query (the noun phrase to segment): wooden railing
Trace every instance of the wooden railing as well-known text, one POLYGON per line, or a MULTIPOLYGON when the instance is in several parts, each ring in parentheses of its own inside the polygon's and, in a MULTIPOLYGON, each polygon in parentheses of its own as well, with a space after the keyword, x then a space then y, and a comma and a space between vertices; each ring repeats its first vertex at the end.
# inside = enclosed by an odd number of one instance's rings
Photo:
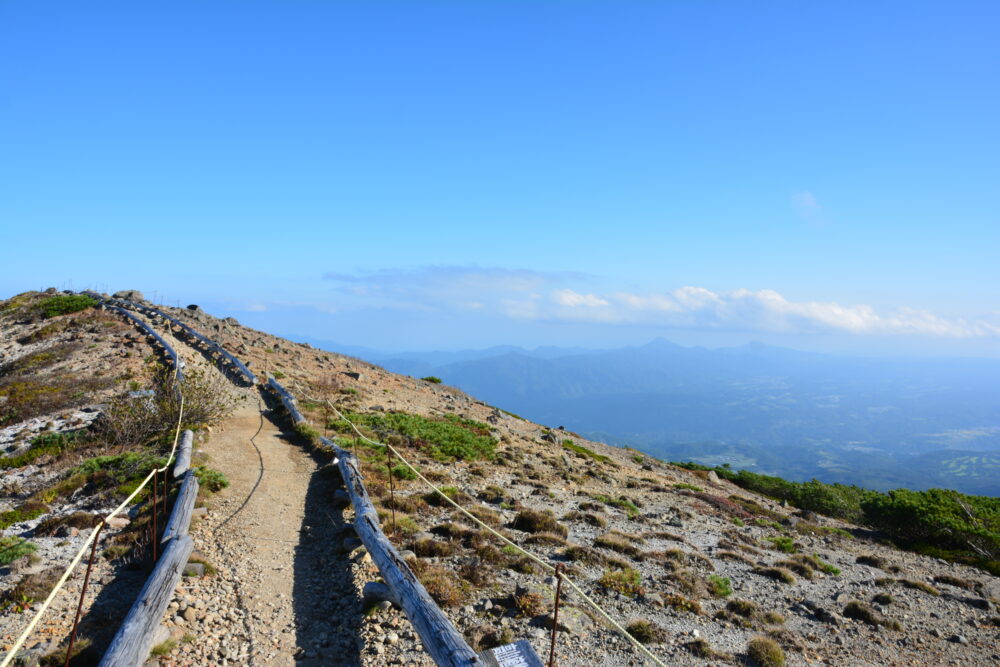
POLYGON ((112 299, 104 299, 104 304, 109 304, 136 311, 154 317, 158 317, 181 329, 187 336, 196 340, 212 352, 220 356, 240 373, 250 385, 255 385, 258 381, 256 377, 243 362, 220 345, 183 322, 154 307, 143 305, 124 299, 112 299))
MULTIPOLYGON (((123 621, 100 663, 100 667, 132 667, 143 664, 148 657, 158 627, 170 602, 193 549, 193 541, 188 532, 199 485, 193 469, 187 466, 180 476, 181 486, 161 541, 165 547, 145 585, 123 621)), ((193 439, 192 431, 186 431, 180 447, 175 475, 182 460, 190 461, 190 451, 193 439)))

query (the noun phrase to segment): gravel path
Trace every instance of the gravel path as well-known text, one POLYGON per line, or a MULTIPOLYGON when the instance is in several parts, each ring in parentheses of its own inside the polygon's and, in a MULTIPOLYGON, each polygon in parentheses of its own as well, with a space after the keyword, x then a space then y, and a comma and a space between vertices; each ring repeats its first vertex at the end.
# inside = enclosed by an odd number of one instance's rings
POLYGON ((358 664, 359 649, 356 640, 361 611, 348 558, 331 550, 344 519, 329 502, 335 480, 317 471, 321 465, 301 448, 287 441, 277 427, 258 408, 266 408, 255 399, 246 401, 204 445, 211 467, 222 471, 232 484, 212 499, 207 517, 191 531, 205 560, 219 570, 219 577, 184 581, 173 606, 175 634, 194 634, 198 641, 182 642, 177 652, 180 662, 265 665, 328 664, 335 655, 339 664, 358 664))

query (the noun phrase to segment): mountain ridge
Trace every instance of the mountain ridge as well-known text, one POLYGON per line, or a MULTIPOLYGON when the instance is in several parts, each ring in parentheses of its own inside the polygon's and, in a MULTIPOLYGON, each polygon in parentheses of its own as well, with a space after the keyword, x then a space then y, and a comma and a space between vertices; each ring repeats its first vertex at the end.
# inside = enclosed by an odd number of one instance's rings
MULTIPOLYGON (((277 377, 299 397, 300 407, 318 430, 360 453, 366 483, 385 525, 399 526, 393 539, 451 620, 474 647, 525 637, 544 653, 552 582, 541 571, 505 552, 416 481, 386 465, 386 452, 362 446, 325 407, 328 399, 375 440, 389 440, 461 503, 540 558, 563 565, 594 599, 671 664, 749 663, 752 642, 767 637, 785 656, 786 664, 986 664, 998 654, 998 579, 980 569, 894 548, 874 528, 788 506, 770 496, 787 493, 793 501, 835 510, 845 491, 812 485, 790 486, 745 476, 735 481, 777 486, 766 496, 728 480, 728 472, 678 467, 625 448, 611 447, 568 431, 526 421, 452 387, 393 374, 373 364, 286 340, 211 316, 200 309, 159 307, 226 347, 262 377, 277 377)), ((330 515, 333 499, 327 460, 254 388, 241 388, 238 412, 201 431, 199 465, 229 469, 233 485, 204 500, 205 519, 191 529, 199 549, 220 571, 188 582, 163 623, 178 636, 198 631, 197 642, 180 642, 155 659, 163 665, 244 657, 280 664, 338 659, 351 665, 426 664, 405 618, 389 605, 362 613, 363 588, 378 574, 330 515), (266 527, 282 539, 296 548, 260 550, 252 538, 266 527), (339 573, 336 590, 321 580, 327 571, 339 573), (285 599, 263 594, 284 581, 285 599), (295 499, 302 504, 275 513, 274 508, 295 499)), ((0 303, 0 394, 17 382, 58 382, 71 373, 83 381, 98 371, 116 381, 74 398, 54 412, 2 427, 40 429, 15 437, 17 450, 34 447, 34 433, 63 428, 62 412, 84 407, 102 410, 118 393, 158 382, 142 370, 156 359, 155 349, 121 318, 89 308, 45 319, 31 313, 54 295, 31 293, 0 303), (130 363, 131 380, 117 375, 130 363)), ((560 612, 559 663, 606 666, 638 663, 638 654, 570 597, 560 612)), ((6 501, 24 513, 26 498, 64 482, 83 456, 108 453, 97 434, 81 449, 53 453, 6 470, 6 501)), ((9 531, 38 545, 39 569, 61 561, 60 541, 74 544, 81 536, 49 537, 37 532, 44 521, 100 508, 89 487, 75 497, 59 499, 31 518, 13 517, 9 531)), ((222 382, 209 355, 177 340, 191 383, 206 375, 222 382)), ((122 580, 127 567, 111 559, 95 587, 122 580)), ((26 570, 0 572, 0 597, 17 588, 26 570)), ((0 610, 0 631, 10 632, 24 617, 0 610)), ((155 318, 145 318, 169 340, 177 333, 155 318)), ((135 450, 156 454, 157 442, 135 450)))

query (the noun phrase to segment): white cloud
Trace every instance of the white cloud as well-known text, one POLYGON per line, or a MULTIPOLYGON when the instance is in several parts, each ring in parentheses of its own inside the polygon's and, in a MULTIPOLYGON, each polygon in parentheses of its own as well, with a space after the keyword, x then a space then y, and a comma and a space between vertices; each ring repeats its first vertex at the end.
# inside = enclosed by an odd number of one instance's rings
POLYGON ((592 294, 582 295, 567 289, 552 292, 552 300, 557 306, 545 316, 551 319, 566 319, 629 324, 649 324, 686 328, 700 328, 799 333, 837 332, 855 334, 909 334, 954 338, 1000 336, 1000 327, 983 321, 948 320, 926 311, 903 307, 882 315, 869 305, 843 305, 835 302, 791 301, 776 291, 738 289, 722 294, 703 288, 686 286, 668 292, 648 294, 617 292, 605 298, 592 294), (577 312, 569 313, 559 307, 572 307, 577 312))
POLYGON ((552 292, 552 297, 554 301, 560 305, 573 308, 580 307, 594 308, 609 305, 608 301, 592 294, 582 294, 569 289, 563 289, 552 292))
POLYGON ((668 291, 644 293, 620 291, 603 294, 578 288, 593 277, 582 274, 467 267, 426 267, 407 271, 381 271, 354 275, 332 274, 325 276, 333 285, 334 299, 328 306, 339 310, 369 308, 405 311, 475 313, 521 320, 583 322, 630 325, 634 324, 681 328, 790 333, 839 333, 859 335, 915 335, 945 338, 1000 337, 1000 318, 974 320, 948 319, 923 310, 903 306, 883 313, 866 304, 847 305, 830 301, 791 301, 777 291, 738 289, 721 293, 703 287, 685 286, 668 291))

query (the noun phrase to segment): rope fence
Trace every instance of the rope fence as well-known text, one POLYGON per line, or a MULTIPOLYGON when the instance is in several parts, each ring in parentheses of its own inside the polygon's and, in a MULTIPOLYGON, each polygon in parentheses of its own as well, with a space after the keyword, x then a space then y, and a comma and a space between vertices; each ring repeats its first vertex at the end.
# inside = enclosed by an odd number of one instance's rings
MULTIPOLYGON (((103 517, 93 529, 74 558, 67 567, 47 597, 6 655, 0 667, 7 667, 12 664, 18 653, 66 583, 73 572, 108 521, 124 511, 157 474, 167 471, 174 459, 179 441, 184 411, 184 394, 179 391, 179 411, 171 451, 164 466, 151 470, 138 487, 110 513, 103 517)), ((179 384, 180 363, 175 363, 175 384, 179 384)), ((69 658, 69 648, 66 654, 69 658)), ((154 546, 156 540, 154 535, 154 546)))

